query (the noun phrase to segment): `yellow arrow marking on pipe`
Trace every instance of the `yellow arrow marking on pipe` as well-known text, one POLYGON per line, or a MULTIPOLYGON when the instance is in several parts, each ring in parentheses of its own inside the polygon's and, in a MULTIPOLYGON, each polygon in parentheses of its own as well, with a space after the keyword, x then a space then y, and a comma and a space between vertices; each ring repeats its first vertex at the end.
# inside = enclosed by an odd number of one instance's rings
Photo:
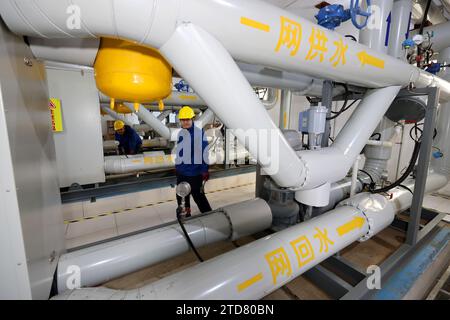
POLYGON ((244 17, 241 17, 240 22, 241 24, 257 29, 261 30, 265 32, 269 32, 270 30, 270 26, 266 24, 244 17))
POLYGON ((369 54, 365 51, 362 51, 357 54, 357 55, 362 64, 361 66, 365 66, 367 64, 377 68, 384 69, 385 65, 385 61, 369 54))
POLYGON ((262 273, 258 273, 258 274, 247 280, 237 285, 237 289, 239 293, 240 292, 246 289, 250 286, 259 281, 263 279, 263 275, 262 273))
POLYGON ((356 217, 351 220, 351 221, 344 224, 336 229, 337 232, 339 236, 342 236, 356 229, 361 229, 364 224, 366 221, 366 219, 360 217, 356 217))

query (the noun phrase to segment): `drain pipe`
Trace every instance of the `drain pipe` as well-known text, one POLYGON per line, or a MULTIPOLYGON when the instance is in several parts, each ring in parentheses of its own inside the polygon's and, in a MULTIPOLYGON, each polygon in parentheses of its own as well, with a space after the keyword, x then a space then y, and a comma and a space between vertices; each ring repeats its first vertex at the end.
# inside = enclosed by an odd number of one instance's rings
MULTIPOLYGON (((167 277, 138 289, 120 291, 102 287, 71 290, 53 298, 61 300, 82 299, 181 299, 201 300, 206 299, 216 300, 239 299, 260 299, 281 287, 356 241, 366 241, 390 225, 396 214, 409 208, 412 201, 412 193, 402 188, 396 188, 388 195, 362 193, 341 203, 337 208, 321 216, 269 236, 167 277)), ((428 193, 443 187, 449 181, 444 175, 430 174, 427 179, 426 192, 428 193)), ((414 189, 414 179, 405 183, 410 188, 414 189)))
MULTIPOLYGON (((94 286, 174 257, 188 251, 189 247, 183 234, 178 224, 174 222, 167 226, 124 238, 64 254, 60 257, 57 270, 57 278, 58 292, 64 292, 69 284, 74 266, 80 267, 80 287, 94 286)), ((252 200, 230 205, 203 215, 186 220, 184 225, 196 248, 220 241, 228 240, 232 241, 265 230, 271 226, 272 218, 270 208, 264 200, 256 198, 252 200)))

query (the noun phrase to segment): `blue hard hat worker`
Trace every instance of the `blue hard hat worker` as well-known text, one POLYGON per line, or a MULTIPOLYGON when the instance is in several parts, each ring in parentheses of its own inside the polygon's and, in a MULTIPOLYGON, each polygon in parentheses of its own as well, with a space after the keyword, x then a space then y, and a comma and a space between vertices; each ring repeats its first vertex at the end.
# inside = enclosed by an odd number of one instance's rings
MULTIPOLYGON (((208 143, 203 129, 195 126, 193 119, 195 116, 193 109, 188 106, 184 106, 179 112, 178 116, 180 120, 182 129, 178 136, 176 155, 176 163, 175 167, 177 179, 177 185, 182 182, 188 182, 191 186, 191 193, 199 209, 202 213, 207 212, 212 210, 210 205, 204 193, 203 185, 209 178, 209 167, 206 161, 208 143)), ((190 199, 190 195, 185 198, 186 217, 191 216, 190 199)), ((179 207, 182 202, 182 198, 177 195, 177 200, 179 207)))
POLYGON ((115 136, 115 140, 119 142, 119 150, 121 154, 130 155, 139 153, 142 145, 142 141, 140 137, 133 128, 127 125, 121 120, 117 120, 114 124, 115 136))

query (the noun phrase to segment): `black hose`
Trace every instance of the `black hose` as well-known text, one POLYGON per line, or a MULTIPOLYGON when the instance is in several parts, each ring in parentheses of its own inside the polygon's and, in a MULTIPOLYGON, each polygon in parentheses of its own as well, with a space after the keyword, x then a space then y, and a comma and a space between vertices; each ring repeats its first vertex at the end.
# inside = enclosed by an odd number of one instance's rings
POLYGON ((396 181, 390 185, 379 189, 373 189, 369 191, 372 193, 382 193, 387 192, 392 189, 396 187, 401 186, 402 184, 408 177, 413 170, 415 166, 416 162, 418 158, 421 145, 421 141, 415 141, 415 144, 411 159, 409 164, 406 170, 402 176, 396 181))
POLYGON ((427 20, 429 9, 430 9, 432 0, 428 0, 426 8, 424 13, 424 17, 423 17, 419 31, 419 34, 423 35, 423 31, 424 31, 425 24, 427 20))
POLYGON ((190 247, 193 251, 197 257, 200 262, 202 262, 204 261, 196 249, 192 241, 187 232, 181 219, 181 215, 179 214, 177 214, 177 219, 180 226, 190 247))

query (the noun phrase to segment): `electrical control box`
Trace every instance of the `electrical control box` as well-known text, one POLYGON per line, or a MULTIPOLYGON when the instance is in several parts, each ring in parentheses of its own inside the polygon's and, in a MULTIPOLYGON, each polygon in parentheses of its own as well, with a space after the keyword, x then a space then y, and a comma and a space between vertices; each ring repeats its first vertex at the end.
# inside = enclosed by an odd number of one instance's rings
POLYGON ((327 113, 327 108, 323 106, 319 105, 320 106, 315 106, 305 111, 300 113, 299 118, 299 130, 303 133, 312 134, 316 134, 316 135, 324 133, 325 129, 327 113))

